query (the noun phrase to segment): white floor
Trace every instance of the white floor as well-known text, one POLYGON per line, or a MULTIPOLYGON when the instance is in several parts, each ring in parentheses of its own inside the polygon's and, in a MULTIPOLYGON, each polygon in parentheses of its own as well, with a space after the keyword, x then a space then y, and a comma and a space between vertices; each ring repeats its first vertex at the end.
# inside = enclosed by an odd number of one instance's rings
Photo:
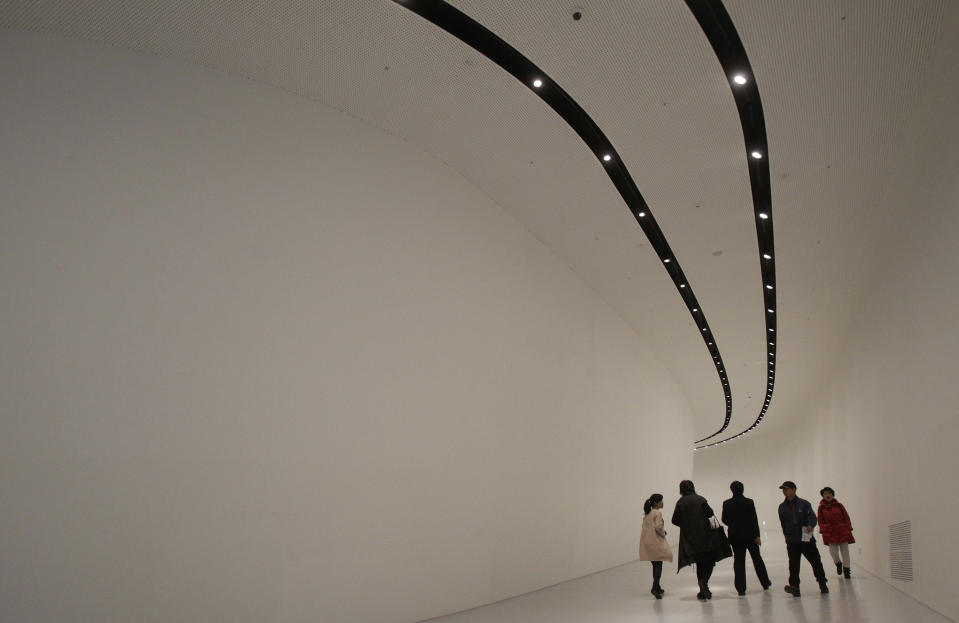
POLYGON ((951 621, 854 565, 852 580, 839 578, 827 551, 820 546, 831 592, 821 596, 808 564, 804 559, 801 575, 803 595, 797 599, 782 591, 788 574, 784 545, 777 543, 762 548, 773 585, 767 592, 762 591, 751 565, 747 560, 747 595, 739 598, 733 585, 732 558, 717 564, 710 585, 714 597, 708 603, 696 600, 697 587, 694 570, 687 568, 677 575, 675 563, 665 563, 662 585, 667 592, 662 600, 656 600, 649 592, 652 577, 650 563, 636 562, 487 606, 431 620, 430 623, 630 623, 649 621, 676 622, 722 622, 875 623, 947 623, 951 621))

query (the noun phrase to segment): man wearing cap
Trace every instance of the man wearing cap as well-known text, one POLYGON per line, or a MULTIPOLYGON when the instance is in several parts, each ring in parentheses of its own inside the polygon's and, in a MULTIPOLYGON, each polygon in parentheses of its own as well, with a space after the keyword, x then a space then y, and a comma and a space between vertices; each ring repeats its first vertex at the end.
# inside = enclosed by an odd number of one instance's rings
POLYGON ((794 596, 800 596, 800 559, 804 556, 812 566, 814 574, 822 593, 828 593, 827 580, 813 532, 817 522, 816 513, 808 501, 796 496, 796 484, 791 481, 786 481, 779 487, 783 492, 785 498, 778 508, 778 512, 786 542, 789 561, 789 584, 783 589, 794 596))

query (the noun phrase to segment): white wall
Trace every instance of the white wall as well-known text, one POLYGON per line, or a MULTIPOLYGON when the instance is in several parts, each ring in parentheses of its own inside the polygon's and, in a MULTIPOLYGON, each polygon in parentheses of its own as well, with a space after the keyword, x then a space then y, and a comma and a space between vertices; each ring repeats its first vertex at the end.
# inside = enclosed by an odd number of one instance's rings
POLYGON ((417 620, 489 602, 634 559, 644 496, 692 471, 690 411, 676 385, 633 332, 583 282, 518 224, 453 171, 413 147, 331 109, 242 79, 117 49, 0 30, 0 354, 0 617, 5 621, 314 621, 355 623, 417 620))
MULTIPOLYGON (((772 546, 782 547, 781 532, 776 532, 776 508, 782 497, 776 488, 785 478, 797 481, 800 496, 818 505, 820 487, 830 484, 851 514, 857 544, 852 548, 853 561, 954 620, 959 620, 959 595, 955 590, 955 571, 959 566, 956 527, 959 508, 953 485, 959 470, 956 448, 959 443, 959 387, 955 375, 959 338, 956 311, 959 307, 959 175, 959 108, 954 104, 959 96, 959 5, 951 5, 942 27, 942 37, 928 66, 919 104, 904 128, 884 205, 877 206, 875 218, 887 218, 891 230, 884 264, 876 265, 869 296, 860 303, 860 315, 848 329, 840 360, 822 362, 824 385, 809 388, 809 409, 794 411, 773 401, 769 419, 781 422, 724 447, 696 452, 694 473, 700 490, 717 502, 729 496, 727 483, 737 478, 745 482, 747 495, 756 499, 761 518, 770 523, 772 546), (890 580, 888 526, 906 519, 912 522, 914 582, 890 580)), ((801 336, 780 335, 780 353, 801 336)), ((788 372, 780 368, 779 383, 788 382, 788 372)))

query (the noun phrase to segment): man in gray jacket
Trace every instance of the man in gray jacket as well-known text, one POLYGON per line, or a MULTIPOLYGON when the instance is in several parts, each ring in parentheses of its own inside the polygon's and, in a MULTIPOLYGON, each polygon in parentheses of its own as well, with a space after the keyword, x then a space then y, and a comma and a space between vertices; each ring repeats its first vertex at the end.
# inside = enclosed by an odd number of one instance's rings
POLYGON ((779 487, 783 492, 785 498, 778 508, 779 516, 786 542, 789 561, 789 584, 783 589, 794 596, 800 596, 799 582, 800 560, 803 555, 810 563, 822 593, 828 593, 827 580, 813 533, 817 522, 816 513, 809 502, 796 496, 796 484, 791 481, 786 481, 779 487))

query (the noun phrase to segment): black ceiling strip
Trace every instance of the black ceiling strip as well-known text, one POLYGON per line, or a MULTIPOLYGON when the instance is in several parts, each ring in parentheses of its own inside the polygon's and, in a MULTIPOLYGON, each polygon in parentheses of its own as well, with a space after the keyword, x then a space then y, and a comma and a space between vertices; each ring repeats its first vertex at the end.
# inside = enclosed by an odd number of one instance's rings
POLYGON ((723 427, 715 435, 726 429, 730 423, 732 410, 732 397, 728 379, 719 349, 701 308, 680 266, 638 188, 608 138, 575 100, 543 71, 518 51, 492 32, 454 7, 441 0, 392 0, 441 28, 481 53, 512 75, 536 94, 567 122, 582 139, 598 159, 651 243, 688 308, 714 362, 724 394, 726 407, 723 427))
MULTIPOLYGON (((730 84, 743 130, 756 225, 764 304, 764 340, 768 347, 766 387, 764 402, 755 421, 746 429, 731 437, 697 447, 696 449, 712 447, 741 437, 757 427, 765 417, 772 399, 775 379, 776 347, 778 343, 774 239, 768 148, 763 110, 757 82, 744 47, 730 16, 720 0, 685 0, 711 44, 730 84)), ((721 433, 722 429, 712 435, 696 442, 697 444, 721 433)))

